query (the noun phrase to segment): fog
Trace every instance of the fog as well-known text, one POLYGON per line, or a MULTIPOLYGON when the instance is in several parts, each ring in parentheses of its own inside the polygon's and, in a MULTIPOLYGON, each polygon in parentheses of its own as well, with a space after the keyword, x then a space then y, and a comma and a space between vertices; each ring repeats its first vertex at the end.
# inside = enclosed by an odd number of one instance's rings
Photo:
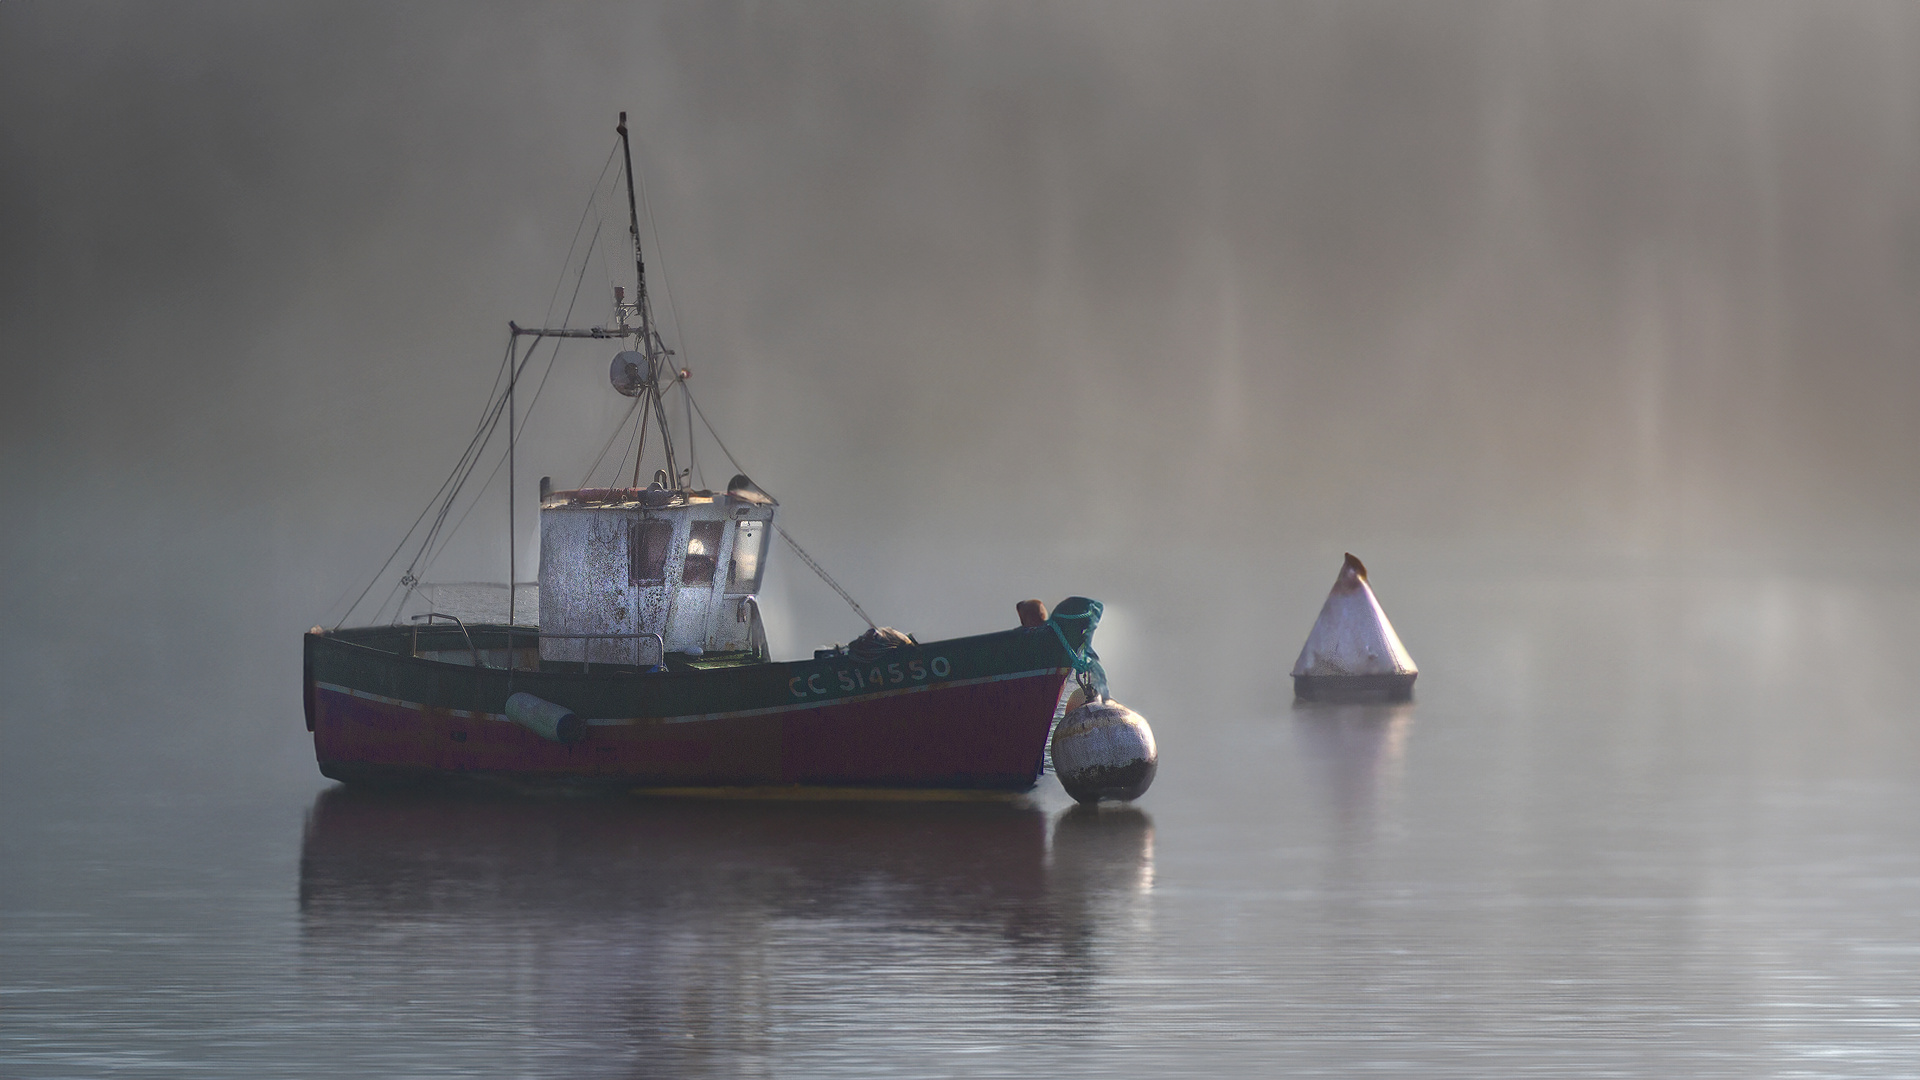
MULTIPOLYGON (((536 324, 573 281, 565 255, 627 110, 654 228, 646 236, 656 306, 707 413, 793 532, 880 621, 939 637, 1009 625, 1015 599, 1084 593, 1109 601, 1113 675, 1199 644, 1246 658, 1247 682, 1191 690, 1199 703, 1247 701, 1291 655, 1345 549, 1365 556, 1391 610, 1393 581, 1647 568, 1686 574, 1872 572, 1911 581, 1919 516, 1920 363, 1916 363, 1920 14, 1907 4, 1256 3, 1244 4, 100 5, 17 1, 0 6, 0 297, 9 330, 1 396, 7 775, 88 778, 123 744, 191 768, 311 770, 296 706, 298 635, 364 585, 456 459, 499 364, 508 319, 536 324)), ((623 411, 597 345, 562 350, 518 458, 525 552, 539 476, 575 483, 623 411)), ((780 551, 766 595, 778 654, 797 655, 862 628, 832 594, 780 551)), ((505 578, 503 476, 434 571, 439 579, 505 578)), ((575 324, 604 321, 623 264, 624 214, 606 197, 575 324)), ((716 485, 732 470, 703 442, 701 472, 716 485)))
MULTIPOLYGON (((135 1069, 152 1076, 521 1075, 1125 1074, 1352 1074, 1881 1075, 1910 1067, 1920 846, 1920 678, 1908 656, 1920 588, 1920 8, 1910 3, 1081 2, 162 5, 0 0, 0 995, 0 1072, 34 1077, 135 1069), (604 323, 632 271, 614 120, 628 112, 653 305, 703 410, 794 535, 879 620, 930 641, 1012 626, 1021 598, 1104 600, 1098 643, 1115 695, 1151 719, 1162 767, 1139 807, 1075 810, 1051 776, 1015 807, 398 798, 328 787, 300 717, 302 631, 374 616, 408 560, 385 560, 460 456, 501 365, 509 324, 604 323), (1423 671, 1412 704, 1342 710, 1296 705, 1285 674, 1349 550, 1423 671)), ((535 575, 537 483, 607 482, 631 460, 589 469, 630 404, 607 385, 607 342, 536 353, 518 396, 517 576, 535 575)), ((865 625, 778 540, 760 600, 777 658, 848 640, 865 625)), ((508 484, 495 438, 453 516, 463 522, 427 581, 506 580, 508 484)), ((718 487, 734 469, 702 430, 696 480, 718 487)))

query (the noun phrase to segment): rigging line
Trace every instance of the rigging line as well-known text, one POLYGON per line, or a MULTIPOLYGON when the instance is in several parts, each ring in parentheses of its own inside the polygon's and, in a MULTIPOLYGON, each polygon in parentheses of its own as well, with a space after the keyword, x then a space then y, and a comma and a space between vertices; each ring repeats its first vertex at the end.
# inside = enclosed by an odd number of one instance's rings
POLYGON ((605 485, 610 488, 617 487, 626 456, 635 449, 637 439, 641 436, 647 423, 646 403, 644 397, 636 401, 639 407, 628 443, 623 446, 622 454, 612 462, 613 467, 609 478, 605 485))
POLYGON ((836 581, 796 542, 788 531, 776 522, 774 528, 793 550, 803 563, 817 575, 845 601, 871 628, 878 629, 877 624, 842 586, 836 581))
MULTIPOLYGON (((635 440, 643 435, 647 417, 644 392, 634 400, 637 417, 632 434, 619 456, 613 462, 613 468, 606 486, 612 489, 618 485, 625 459, 637 444, 635 440)), ((630 412, 628 416, 635 416, 635 412, 630 412)), ((624 424, 621 430, 625 430, 624 424)))
POLYGON ((507 458, 503 453, 486 480, 480 486, 461 517, 452 528, 447 530, 441 535, 439 546, 425 555, 420 564, 421 573, 425 573, 440 556, 458 533, 471 513, 482 501, 487 490, 498 476, 507 458))
MULTIPOLYGON (((593 473, 604 460, 613 443, 626 428, 627 424, 640 404, 639 400, 636 396, 626 413, 613 430, 593 464, 589 468, 578 486, 583 488, 590 486, 593 473)), ((624 452, 620 460, 624 461, 624 452)))
MULTIPOLYGON (((460 519, 449 529, 445 530, 440 539, 440 546, 429 553, 425 553, 418 569, 424 572, 444 551, 446 546, 459 531, 472 511, 479 503, 485 491, 498 476, 507 459, 507 454, 503 452, 485 481, 481 483, 479 490, 460 519)), ((514 437, 524 432, 528 421, 523 418, 520 422, 514 437)), ((546 372, 551 373, 554 358, 550 355, 546 372)), ((449 502, 449 514, 452 501, 457 500, 457 492, 455 498, 449 502)), ((541 386, 546 383, 544 373, 541 386)), ((538 400, 538 390, 534 400, 538 400)), ((532 412, 530 403, 528 412, 532 412)))
MULTIPOLYGON (((360 595, 342 616, 341 623, 335 625, 336 630, 346 620, 364 599, 373 586, 391 565, 394 558, 403 550, 421 523, 439 502, 449 483, 461 472, 461 466, 465 463, 467 454, 463 453, 460 460, 424 508, 387 558, 362 591, 360 595)), ((563 266, 570 262, 573 252, 577 246, 578 238, 583 229, 587 218, 594 211, 599 187, 605 180, 619 146, 615 144, 611 149, 594 185, 590 189, 589 196, 580 219, 577 223, 575 232, 572 236, 567 254, 563 259, 563 266)), ((577 301, 586 268, 590 264, 594 247, 603 222, 596 218, 596 227, 589 243, 589 247, 576 282, 576 286, 568 308, 568 320, 577 301)), ((496 372, 495 380, 489 392, 488 401, 492 406, 494 395, 498 392, 502 375, 506 373, 513 350, 510 335, 508 349, 500 367, 496 372)), ((548 366, 529 406, 529 416, 538 400, 553 366, 553 358, 557 356, 558 340, 556 340, 554 354, 550 356, 548 366)), ((481 425, 477 426, 474 434, 469 443, 468 452, 473 452, 475 448, 474 441, 480 439, 481 433, 485 428, 487 413, 494 410, 483 408, 481 425)), ((556 281, 556 285, 547 309, 547 318, 542 321, 548 321, 554 304, 557 300, 558 290, 564 282, 564 270, 556 281)), ((459 529, 459 524, 455 525, 455 532, 459 529)), ((335 605, 341 602, 336 598, 335 605)), ((440 520, 445 520, 442 513, 440 520)), ((463 514, 462 523, 466 520, 463 514)), ((344 599, 344 591, 340 599, 344 599)), ((525 426, 523 421, 521 431, 525 426)), ((382 608, 386 605, 383 601, 382 608)))
MULTIPOLYGON (((848 592, 835 580, 798 544, 787 530, 777 522, 773 522, 776 532, 784 539, 806 566, 814 572, 839 595, 870 627, 878 628, 874 621, 848 592)), ((694 410, 722 452, 742 476, 746 471, 720 438, 710 421, 706 418, 690 391, 683 382, 682 388, 694 410)))
MULTIPOLYGON (((450 490, 445 490, 444 501, 435 496, 440 509, 421 544, 409 564, 405 576, 413 576, 420 565, 424 553, 432 547, 435 536, 439 533, 452 506, 464 488, 498 425, 499 413, 504 404, 504 393, 490 398, 480 427, 454 472, 449 478, 450 490)), ((516 345, 509 334, 509 346, 503 368, 511 371, 516 345)))
MULTIPOLYGON (((395 594, 400 591, 401 585, 397 582, 390 590, 374 613, 372 623, 376 625, 380 624, 382 615, 388 604, 394 601, 395 594)), ((397 621, 400 613, 404 608, 407 597, 412 596, 413 586, 408 586, 406 595, 402 596, 394 611, 394 620, 397 621)))
POLYGON ((686 402, 687 444, 690 472, 701 481, 701 486, 704 490, 703 472, 699 469, 696 451, 696 431, 692 424, 691 397, 686 388, 686 377, 685 373, 688 369, 683 368, 678 379, 686 402))
MULTIPOLYGON (((611 287, 617 280, 608 260, 612 257, 612 244, 599 250, 603 276, 611 287)), ((616 172, 613 179, 608 183, 610 197, 617 197, 617 190, 619 179, 624 176, 624 165, 621 171, 616 172)), ((600 190, 596 189, 594 206, 598 223, 604 225, 604 212, 600 210, 598 200, 600 190)))
MULTIPOLYGON (((552 347, 547 365, 526 411, 515 432, 516 439, 525 432, 535 408, 554 368, 558 350, 563 339, 555 336, 552 340, 552 347)), ((576 281, 576 286, 560 325, 564 329, 570 327, 571 316, 576 306, 586 271, 590 262, 592 250, 600 231, 600 225, 596 224, 594 233, 576 281)))
MULTIPOLYGON (((425 519, 460 473, 468 455, 474 452, 476 443, 486 429, 488 409, 483 408, 481 421, 467 447, 454 467, 435 493, 355 600, 342 615, 340 621, 334 624, 334 629, 339 629, 364 600, 372 588, 391 566, 393 561, 406 546, 425 519)), ((513 351, 511 334, 506 351, 487 404, 493 404, 493 393, 497 392, 501 375, 508 367, 513 351)))
POLYGON ((423 561, 427 561, 427 552, 433 548, 436 538, 440 535, 450 511, 469 481, 494 433, 498 430, 500 414, 504 409, 506 399, 503 395, 488 427, 486 436, 461 475, 459 481, 447 496, 415 555, 408 565, 407 576, 415 576, 415 571, 422 568, 423 561))
POLYGON ((720 438, 710 421, 705 417, 704 413, 683 382, 683 390, 687 393, 689 402, 723 454, 735 468, 737 473, 745 475, 746 471, 720 438))
MULTIPOLYGON (((688 425, 690 458, 693 458, 696 477, 702 489, 707 489, 704 479, 704 471, 700 467, 692 452, 695 432, 689 415, 688 425)), ((687 387, 686 380, 682 378, 681 383, 682 390, 687 400, 689 414, 691 413, 692 401, 690 391, 687 387)))
MULTIPOLYGON (((523 435, 531 421, 533 411, 556 364, 557 353, 563 340, 557 337, 552 339, 548 362, 527 409, 521 418, 513 436, 516 440, 523 435)), ((426 554, 419 568, 424 572, 439 557, 482 500, 481 495, 477 494, 459 520, 445 533, 438 549, 426 554)), ((587 253, 583 261, 569 305, 560 324, 562 328, 568 327, 584 281, 584 275, 590 263, 592 251, 600 231, 600 225, 596 224, 587 253)), ((479 489, 483 494, 498 476, 506 461, 503 454, 479 489)))
MULTIPOLYGON (((640 322, 642 349, 648 362, 648 382, 654 389, 651 400, 661 427, 661 437, 669 483, 679 486, 680 477, 663 395, 657 391, 660 363, 673 352, 667 348, 654 318, 644 276, 643 247, 635 199, 635 187, 644 185, 642 179, 635 174, 632 163, 626 119, 623 112, 618 130, 625 150, 623 169, 627 189, 631 237, 635 248, 636 294, 634 302, 640 322)), ((644 441, 639 451, 644 454, 644 441)))
MULTIPOLYGON (((688 440, 689 456, 695 479, 701 489, 707 489, 704 479, 704 473, 698 464, 697 457, 694 453, 694 440, 695 432, 689 415, 688 424, 688 440)), ((689 414, 691 414, 692 408, 692 398, 685 378, 677 378, 676 381, 687 401, 689 414)))
MULTIPOLYGON (((523 434, 531 421, 533 411, 537 404, 555 366, 556 356, 563 339, 557 338, 552 339, 548 362, 534 394, 513 435, 516 440, 523 434)), ((568 327, 584 281, 584 274, 591 263, 592 253, 603 223, 597 222, 585 254, 568 307, 559 326, 568 327)), ((420 567, 423 572, 443 553, 446 547, 463 526, 475 507, 482 501, 480 493, 476 495, 459 520, 445 533, 438 549, 426 553, 420 567)), ((503 454, 479 489, 483 494, 498 476, 507 459, 503 454)), ((547 314, 551 315, 551 302, 547 314)))
MULTIPOLYGON (((600 249, 600 259, 602 267, 602 273, 609 287, 609 296, 611 291, 611 287, 618 282, 608 260, 612 257, 610 249, 613 245, 600 249)), ((597 220, 599 224, 604 224, 604 216, 597 220)))
MULTIPOLYGON (((484 427, 485 414, 483 409, 482 423, 460 459, 432 497, 427 502, 425 506, 375 573, 361 593, 342 615, 334 629, 339 629, 364 600, 371 589, 391 566, 393 561, 406 546, 423 521, 432 511, 458 475, 468 453, 473 452, 475 443, 484 427)), ((508 363, 503 355, 500 372, 505 372, 508 363)), ((499 382, 499 372, 494 385, 497 390, 499 382)), ((489 400, 491 405, 492 395, 490 391, 489 400)))
MULTIPOLYGON (((632 484, 632 488, 639 488, 639 476, 641 469, 644 452, 648 422, 652 415, 642 408, 637 443, 634 455, 635 459, 634 474, 632 484)), ((651 383, 648 388, 644 389, 642 395, 642 399, 654 393, 651 383)), ((662 441, 667 437, 667 433, 663 427, 662 441)))
MULTIPOLYGON (((641 205, 646 213, 656 249, 656 262, 662 289, 668 301, 669 311, 673 318, 675 334, 680 343, 680 355, 685 367, 691 364, 689 342, 670 283, 670 278, 665 261, 665 251, 644 182, 644 173, 637 175, 641 205)), ((704 489, 703 470, 699 469, 694 446, 695 432, 689 419, 687 436, 688 454, 691 472, 704 489)), ((678 378, 678 382, 685 388, 685 378, 678 378)))
MULTIPOLYGON (((645 402, 643 396, 636 396, 621 424, 614 432, 615 438, 627 432, 628 441, 623 445, 621 453, 612 459, 611 475, 603 486, 610 488, 617 487, 626 458, 631 451, 645 415, 645 402), (632 433, 628 433, 629 420, 633 423, 632 433)), ((598 460, 581 486, 592 486, 599 483, 592 478, 599 466, 598 460)), ((603 450, 601 457, 606 458, 606 451, 611 444, 603 450)))
MULTIPOLYGON (((597 219, 579 272, 576 277, 576 285, 560 325, 563 329, 569 327, 572 314, 577 304, 585 273, 591 262, 593 253, 604 222, 597 219)), ((526 429, 543 391, 554 368, 561 339, 556 337, 552 341, 552 347, 547 365, 526 411, 512 435, 517 440, 526 429)), ((543 325, 551 325, 551 313, 553 304, 557 298, 558 287, 564 282, 564 272, 556 284, 556 289, 543 320, 543 325)), ((577 242, 580 227, 584 227, 586 211, 583 211, 582 219, 568 252, 569 261, 577 242)), ((593 209, 592 195, 586 210, 593 209)), ((611 151, 607 165, 611 165, 612 155, 611 151)), ((602 175, 604 179, 606 166, 603 166, 602 175)))
MULTIPOLYGON (((409 565, 407 576, 414 576, 427 552, 431 548, 435 537, 440 531, 454 503, 478 466, 485 447, 499 427, 501 416, 507 409, 512 397, 512 391, 532 358, 540 340, 536 338, 512 366, 512 371, 506 391, 497 398, 486 428, 486 435, 451 494, 449 494, 427 535, 409 565)), ((517 342, 510 334, 509 355, 517 348, 517 342)))
MULTIPOLYGON (((474 456, 461 483, 462 488, 468 482, 481 461, 486 444, 491 441, 492 433, 499 429, 501 416, 512 406, 513 392, 542 341, 536 338, 515 365, 507 388, 496 403, 487 436, 474 456)), ((449 500, 440 518, 442 522, 459 494, 457 490, 449 500)), ((517 434, 513 424, 513 418, 509 416, 508 431, 510 442, 517 434)), ((494 475, 499 471, 497 465, 494 475)))
MULTIPOLYGON (((624 174, 619 170, 613 170, 611 181, 608 177, 608 170, 611 166, 613 157, 618 151, 618 143, 610 154, 609 162, 603 169, 600 177, 590 195, 588 207, 593 216, 597 232, 604 227, 605 216, 600 204, 600 200, 603 188, 611 190, 617 187, 618 178, 624 174)), ((610 286, 615 282, 615 278, 608 262, 609 254, 608 248, 603 247, 598 250, 603 276, 610 286)), ((585 261, 591 262, 594 252, 590 250, 585 261)))
MULTIPOLYGON (((675 334, 681 346, 679 351, 683 361, 690 364, 690 352, 688 339, 670 285, 670 277, 665 262, 665 249, 660 236, 644 182, 644 171, 636 175, 641 205, 647 216, 649 229, 653 236, 656 250, 655 258, 662 289, 668 301, 670 313, 673 317, 675 334)), ((691 447, 692 431, 689 427, 689 453, 691 458, 691 447)))
MULTIPOLYGON (((615 141, 594 185, 590 188, 589 197, 571 240, 567 252, 562 261, 562 270, 556 281, 556 286, 550 299, 542 325, 551 325, 550 318, 560 287, 564 284, 565 268, 569 265, 579 237, 588 217, 592 213, 600 184, 605 180, 607 171, 611 166, 619 147, 615 141)), ((586 257, 583 261, 582 277, 585 263, 591 259, 591 242, 586 257)), ((595 237, 599 230, 596 222, 595 237)))

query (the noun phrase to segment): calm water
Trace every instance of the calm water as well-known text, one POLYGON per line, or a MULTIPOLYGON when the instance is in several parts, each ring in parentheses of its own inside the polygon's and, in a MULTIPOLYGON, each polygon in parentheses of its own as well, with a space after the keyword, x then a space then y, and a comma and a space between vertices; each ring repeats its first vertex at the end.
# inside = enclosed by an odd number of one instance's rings
POLYGON ((1270 661, 1182 655, 1183 630, 1125 627, 1134 661, 1115 686, 1156 724, 1164 760, 1157 784, 1136 808, 1075 811, 1050 779, 1021 806, 786 805, 399 798, 340 790, 277 757, 254 774, 209 781, 159 759, 110 786, 52 782, 8 797, 0 930, 0 1074, 8 1077, 1060 1075, 1243 1074, 1335 1075, 1920 1076, 1920 682, 1909 646, 1920 590, 1862 580, 1636 578, 1401 585, 1382 594, 1424 673, 1411 706, 1296 707, 1282 677, 1307 626, 1238 627, 1238 640, 1276 639, 1270 661))

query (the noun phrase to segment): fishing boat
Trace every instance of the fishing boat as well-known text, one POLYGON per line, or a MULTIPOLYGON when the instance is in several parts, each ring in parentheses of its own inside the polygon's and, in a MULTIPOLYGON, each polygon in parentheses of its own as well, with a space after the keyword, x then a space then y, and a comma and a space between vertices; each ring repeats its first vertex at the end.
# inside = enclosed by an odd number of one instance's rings
MULTIPOLYGON (((506 621, 478 621, 434 609, 369 625, 347 626, 359 600, 334 627, 309 630, 304 643, 304 712, 322 774, 345 783, 376 785, 463 784, 666 793, 1004 793, 1030 790, 1044 770, 1049 734, 1075 692, 1105 701, 1105 676, 1091 642, 1103 609, 1097 601, 1071 596, 1049 611, 1036 600, 1015 605, 1020 624, 994 633, 927 642, 877 624, 777 523, 779 503, 740 470, 722 491, 698 487, 678 462, 664 394, 677 388, 686 396, 689 457, 695 404, 656 324, 649 298, 625 113, 618 124, 635 269, 635 292, 614 285, 613 326, 509 327, 504 373, 472 442, 429 511, 419 552, 427 554, 494 432, 504 425, 510 584, 515 578, 517 387, 537 347, 581 339, 615 347, 609 382, 638 412, 632 483, 567 489, 540 482, 537 617, 524 622, 509 583, 506 621), (757 597, 776 535, 869 624, 862 636, 796 661, 772 660, 757 597), (640 485, 649 423, 656 427, 666 466, 640 485)), ((419 593, 418 554, 394 588, 419 593)))

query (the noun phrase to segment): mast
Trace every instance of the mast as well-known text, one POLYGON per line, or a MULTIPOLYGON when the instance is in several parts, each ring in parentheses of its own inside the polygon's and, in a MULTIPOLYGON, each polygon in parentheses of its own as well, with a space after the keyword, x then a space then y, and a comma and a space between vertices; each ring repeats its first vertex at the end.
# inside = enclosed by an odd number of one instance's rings
MULTIPOLYGON (((617 131, 621 138, 630 215, 630 233, 633 241, 636 269, 636 289, 635 306, 640 323, 639 332, 641 351, 647 360, 647 388, 661 433, 670 481, 676 488, 680 482, 671 434, 664 407, 659 378, 660 365, 666 351, 654 329, 644 273, 644 262, 638 223, 634 176, 626 118, 624 110, 620 115, 617 131)), ((643 441, 635 453, 644 454, 643 441)))
POLYGON ((510 373, 507 391, 508 453, 507 457, 508 475, 509 571, 507 582, 509 598, 508 609, 508 667, 512 667, 512 628, 515 618, 517 563, 516 487, 515 483, 517 442, 515 392, 518 370, 510 373))

